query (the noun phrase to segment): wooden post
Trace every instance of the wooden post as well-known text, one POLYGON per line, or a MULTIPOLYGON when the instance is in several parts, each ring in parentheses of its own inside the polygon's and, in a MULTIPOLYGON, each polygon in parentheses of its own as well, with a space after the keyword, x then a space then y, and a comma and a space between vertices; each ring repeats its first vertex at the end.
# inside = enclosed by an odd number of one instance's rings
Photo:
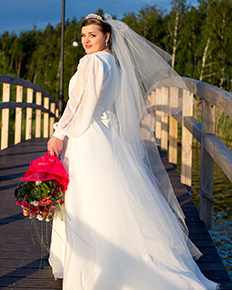
POLYGON ((159 88, 157 88, 156 91, 155 106, 156 104, 155 116, 156 126, 155 133, 157 146, 161 146, 161 115, 162 115, 160 110, 159 108, 161 104, 161 89, 159 88))
POLYGON ((59 111, 57 107, 56 112, 55 114, 58 119, 59 116, 59 111))
MULTIPOLYGON (((26 134, 25 139, 27 140, 32 138, 32 108, 27 108, 26 111, 26 134)), ((27 88, 27 103, 32 103, 33 101, 33 89, 29 88, 27 88)))
MULTIPOLYGON (((9 137, 9 116, 10 110, 8 109, 3 109, 2 112, 2 116, 1 133, 1 150, 6 148, 8 147, 9 137)), ((10 84, 6 83, 3 83, 3 95, 2 102, 9 102, 10 100, 10 84)))
MULTIPOLYGON (((20 107, 16 107, 15 118, 15 137, 14 144, 21 142, 22 124, 22 108, 20 107)), ((16 102, 23 102, 23 86, 21 86, 17 85, 16 96, 16 102)))
MULTIPOLYGON (((40 138, 41 136, 41 110, 37 109, 36 110, 36 121, 35 136, 36 138, 40 138)), ((42 93, 38 92, 36 92, 36 103, 37 105, 41 105, 42 103, 42 93)))
MULTIPOLYGON (((176 121, 170 114, 169 125, 169 162, 177 165, 178 149, 177 144, 178 146, 178 121, 176 121)), ((172 107, 173 108, 178 108, 178 99, 179 89, 175 87, 170 87, 170 111, 172 107)))
POLYGON ((186 90, 183 90, 183 99, 182 120, 182 142, 181 163, 181 182, 191 188, 192 170, 192 134, 185 128, 184 123, 184 117, 187 116, 193 116, 193 94, 186 90))
POLYGON ((166 87, 162 87, 161 90, 161 103, 163 106, 161 114, 161 150, 166 151, 167 153, 168 145, 168 113, 167 109, 168 103, 168 88, 166 87))
MULTIPOLYGON (((49 136, 51 137, 54 131, 53 127, 55 120, 55 118, 54 117, 50 117, 50 133, 49 131, 50 135, 49 136)), ((51 105, 51 112, 55 114, 55 103, 52 102, 51 105)))
MULTIPOLYGON (((49 134, 49 115, 48 113, 44 113, 44 125, 43 136, 44 138, 48 138, 49 134)), ((44 108, 48 109, 49 111, 49 99, 48 97, 44 97, 44 108)))
POLYGON ((210 230, 212 229, 213 204, 213 191, 214 169, 214 160, 206 150, 204 147, 204 140, 205 134, 215 134, 215 106, 204 100, 202 100, 202 125, 201 148, 201 163, 200 186, 200 196, 199 215, 201 220, 203 220, 207 228, 210 230))
POLYGON ((156 93, 157 92, 153 91, 152 90, 151 95, 148 96, 149 104, 149 114, 151 126, 152 132, 155 132, 155 120, 154 111, 155 101, 156 93))

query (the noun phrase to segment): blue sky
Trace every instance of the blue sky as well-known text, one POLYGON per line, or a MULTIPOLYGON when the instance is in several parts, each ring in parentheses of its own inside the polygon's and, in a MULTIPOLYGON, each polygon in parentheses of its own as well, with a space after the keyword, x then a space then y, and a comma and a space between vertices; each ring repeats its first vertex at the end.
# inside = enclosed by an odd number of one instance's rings
MULTIPOLYGON (((0 34, 7 30, 10 32, 14 31, 18 34, 21 30, 32 30, 34 25, 36 25, 37 29, 44 29, 49 22, 55 27, 61 20, 62 0, 0 0, 0 34)), ((72 19, 75 15, 78 20, 81 16, 85 16, 90 13, 95 12, 100 8, 110 14, 116 15, 118 19, 121 19, 124 13, 134 11, 136 14, 143 6, 147 5, 152 6, 157 4, 158 8, 170 10, 170 0, 151 1, 153 0, 97 0, 66 0, 65 10, 65 19, 69 18, 72 19)), ((197 5, 197 0, 191 1, 192 5, 197 5)))

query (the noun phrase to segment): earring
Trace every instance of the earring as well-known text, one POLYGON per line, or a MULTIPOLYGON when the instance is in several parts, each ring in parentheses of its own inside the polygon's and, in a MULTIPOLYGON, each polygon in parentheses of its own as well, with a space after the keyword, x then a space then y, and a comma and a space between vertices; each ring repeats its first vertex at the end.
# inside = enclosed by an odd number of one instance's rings
POLYGON ((106 47, 108 47, 108 42, 104 43, 106 44, 106 47))

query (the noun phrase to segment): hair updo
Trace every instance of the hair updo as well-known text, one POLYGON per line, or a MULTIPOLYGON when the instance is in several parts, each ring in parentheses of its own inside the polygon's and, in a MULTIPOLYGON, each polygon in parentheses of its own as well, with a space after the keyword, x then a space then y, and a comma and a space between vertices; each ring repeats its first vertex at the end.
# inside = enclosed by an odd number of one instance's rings
POLYGON ((102 20, 97 19, 99 18, 90 18, 92 17, 85 19, 82 23, 81 28, 90 25, 96 25, 98 26, 100 31, 105 35, 107 33, 109 33, 110 36, 109 37, 108 46, 110 50, 112 46, 111 39, 112 29, 110 25, 109 24, 105 22, 104 16, 100 15, 99 15, 102 19, 102 20))

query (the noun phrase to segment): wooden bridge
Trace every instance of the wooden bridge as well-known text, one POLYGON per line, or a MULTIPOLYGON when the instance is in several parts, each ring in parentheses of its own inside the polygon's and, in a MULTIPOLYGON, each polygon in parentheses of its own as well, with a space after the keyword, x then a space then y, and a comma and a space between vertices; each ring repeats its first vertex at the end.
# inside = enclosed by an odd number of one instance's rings
MULTIPOLYGON (((0 113, 2 110, 2 117, 0 163, 0 194, 1 198, 0 221, 0 289, 62 289, 62 281, 53 279, 52 273, 47 261, 47 254, 42 252, 39 244, 33 244, 29 227, 30 221, 22 215, 20 207, 16 206, 14 202, 14 190, 23 174, 28 168, 30 161, 43 155, 46 151, 46 145, 48 138, 52 132, 52 126, 58 114, 56 101, 40 88, 26 81, 10 77, 0 75, 0 83, 3 83, 3 97, 0 103, 0 113), (15 130, 14 145, 8 147, 9 133, 9 120, 15 116, 15 130), (25 140, 21 142, 22 130, 23 125, 26 132, 25 140), (11 100, 11 88, 14 88, 16 93, 11 100), (26 87, 26 94, 22 91, 26 87)), ((156 139, 160 147, 162 160, 169 175, 175 192, 186 217, 186 221, 191 239, 201 251, 203 255, 197 262, 202 272, 210 279, 221 284, 221 289, 232 290, 232 283, 222 262, 206 227, 211 228, 213 202, 212 171, 205 176, 204 172, 200 173, 202 178, 201 185, 200 216, 189 194, 187 187, 191 187, 192 149, 192 135, 202 144, 201 165, 204 171, 205 166, 212 169, 212 160, 215 160, 231 180, 232 153, 221 140, 214 135, 215 119, 215 105, 231 117, 232 99, 232 94, 206 84, 190 79, 184 79, 192 92, 202 98, 203 106, 203 123, 201 124, 192 117, 192 110, 186 111, 178 111, 173 104, 165 103, 159 97, 160 91, 166 89, 161 87, 150 95, 150 103, 155 112, 156 123, 154 129, 156 133, 156 139), (177 141, 178 137, 177 122, 182 125, 182 155, 181 178, 174 167, 177 162, 177 141), (163 108, 168 107, 175 112, 169 119, 163 108), (169 161, 166 155, 169 151, 169 161)), ((178 94, 179 88, 173 87, 169 93, 178 94)), ((189 93, 185 91, 182 98, 189 93)), ((48 238, 51 232, 48 227, 48 238)), ((152 157, 152 147, 150 153, 152 157)))

